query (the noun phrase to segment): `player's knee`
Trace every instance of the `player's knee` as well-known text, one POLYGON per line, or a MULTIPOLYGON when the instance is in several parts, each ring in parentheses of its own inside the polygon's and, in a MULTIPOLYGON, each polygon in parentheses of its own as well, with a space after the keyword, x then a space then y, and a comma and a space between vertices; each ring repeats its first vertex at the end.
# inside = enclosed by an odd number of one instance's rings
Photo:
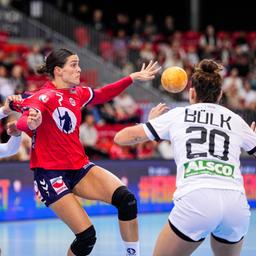
POLYGON ((118 210, 118 214, 119 220, 126 221, 128 221, 136 218, 137 216, 137 201, 133 193, 130 192, 126 186, 122 186, 118 188, 117 188, 112 197, 112 205, 114 205, 118 210))
POLYGON ((89 255, 93 249, 94 246, 96 242, 96 232, 94 226, 90 226, 89 228, 82 232, 78 234, 76 234, 76 238, 73 242, 70 247, 73 254, 77 256, 82 256, 89 255))

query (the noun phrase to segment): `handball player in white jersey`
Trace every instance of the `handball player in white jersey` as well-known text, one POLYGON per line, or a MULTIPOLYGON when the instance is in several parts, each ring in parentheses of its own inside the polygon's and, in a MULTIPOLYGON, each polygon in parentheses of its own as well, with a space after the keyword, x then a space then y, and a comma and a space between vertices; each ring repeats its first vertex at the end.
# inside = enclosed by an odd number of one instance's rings
POLYGON ((256 134, 255 121, 250 127, 241 117, 228 109, 218 104, 222 95, 222 79, 219 73, 222 67, 213 60, 204 59, 198 64, 192 77, 191 87, 189 91, 189 98, 191 105, 186 107, 178 107, 168 111, 166 104, 160 104, 151 110, 148 122, 123 129, 115 135, 115 142, 121 145, 130 145, 152 140, 167 140, 171 141, 177 167, 176 190, 173 197, 174 201, 174 207, 170 213, 168 222, 163 228, 158 237, 154 250, 153 256, 184 256, 191 255, 196 248, 200 245, 207 235, 211 235, 211 247, 215 256, 239 256, 242 248, 243 239, 248 229, 250 214, 243 183, 243 178, 240 171, 240 160, 241 148, 251 155, 256 155, 256 134))

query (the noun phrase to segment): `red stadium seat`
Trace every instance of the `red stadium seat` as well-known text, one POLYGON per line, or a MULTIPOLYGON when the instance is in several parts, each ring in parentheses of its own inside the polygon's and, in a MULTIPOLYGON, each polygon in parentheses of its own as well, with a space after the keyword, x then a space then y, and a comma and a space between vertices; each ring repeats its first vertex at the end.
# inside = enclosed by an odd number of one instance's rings
POLYGON ((5 31, 0 31, 0 42, 1 44, 9 42, 8 41, 9 37, 9 33, 5 31))
POLYGON ((217 39, 221 40, 222 41, 226 39, 230 38, 230 33, 226 31, 218 31, 217 34, 217 39))
POLYGON ((90 38, 88 30, 85 26, 80 26, 76 28, 75 29, 74 34, 75 32, 75 38, 77 42, 80 47, 86 47, 90 41, 90 38))
POLYGON ((252 31, 247 33, 247 38, 248 42, 252 42, 252 41, 256 40, 256 31, 252 31))
POLYGON ((199 40, 201 36, 201 33, 200 32, 192 31, 188 31, 183 33, 183 43, 186 45, 192 45, 197 46, 199 44, 199 40))

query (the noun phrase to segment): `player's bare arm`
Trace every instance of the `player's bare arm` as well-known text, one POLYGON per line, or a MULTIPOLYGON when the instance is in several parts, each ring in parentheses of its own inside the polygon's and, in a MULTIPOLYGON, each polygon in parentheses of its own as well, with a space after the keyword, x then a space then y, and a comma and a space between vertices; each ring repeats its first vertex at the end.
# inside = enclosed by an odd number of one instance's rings
MULTIPOLYGON (((128 127, 120 131, 116 134, 114 139, 115 143, 119 144, 120 145, 133 145, 149 141, 149 139, 146 134, 142 125, 140 123, 139 125, 128 127)), ((161 115, 169 110, 169 109, 165 103, 159 103, 159 104, 152 108, 149 114, 148 119, 149 120, 153 119, 161 115)))
POLYGON ((114 138, 114 142, 120 145, 124 145, 122 146, 129 145, 133 145, 145 142, 149 140, 141 124, 138 125, 130 127, 128 127, 120 131, 116 134, 114 138))

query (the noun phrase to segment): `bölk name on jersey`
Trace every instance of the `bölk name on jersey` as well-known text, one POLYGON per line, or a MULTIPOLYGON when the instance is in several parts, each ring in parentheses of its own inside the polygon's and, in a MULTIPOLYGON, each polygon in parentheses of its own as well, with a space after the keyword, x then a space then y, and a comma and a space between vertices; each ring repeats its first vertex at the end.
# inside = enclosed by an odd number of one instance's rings
POLYGON ((226 128, 230 130, 231 130, 231 128, 230 121, 232 117, 230 116, 225 116, 222 114, 215 114, 210 112, 206 112, 205 110, 196 111, 198 110, 191 110, 186 108, 185 111, 185 115, 184 122, 190 122, 194 123, 196 122, 202 124, 209 124, 218 127, 226 128))

